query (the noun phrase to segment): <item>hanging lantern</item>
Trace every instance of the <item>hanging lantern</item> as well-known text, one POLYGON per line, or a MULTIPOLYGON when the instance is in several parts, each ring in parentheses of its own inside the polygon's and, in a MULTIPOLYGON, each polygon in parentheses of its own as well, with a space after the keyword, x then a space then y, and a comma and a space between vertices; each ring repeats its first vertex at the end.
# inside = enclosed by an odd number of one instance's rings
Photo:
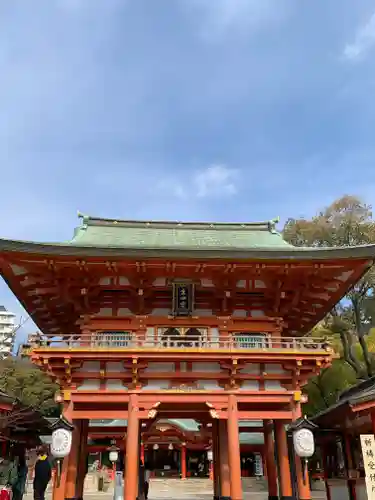
POLYGON ((292 433, 294 450, 297 456, 304 459, 307 459, 312 457, 315 451, 315 444, 314 433, 318 426, 312 422, 305 416, 305 417, 297 420, 291 424, 287 428, 288 432, 292 433))
POLYGON ((71 450, 72 440, 72 432, 74 427, 67 421, 62 417, 52 425, 52 441, 50 447, 51 453, 55 458, 60 459, 64 458, 69 455, 71 450))
POLYGON ((59 488, 61 477, 61 463, 64 458, 68 456, 71 450, 72 442, 72 433, 75 427, 69 423, 65 418, 61 416, 61 417, 54 422, 51 427, 52 433, 52 439, 51 443, 50 448, 51 453, 57 461, 57 482, 56 484, 59 488))
POLYGON ((210 462, 214 461, 213 460, 213 451, 211 450, 207 450, 207 460, 210 462))
POLYGON ((158 444, 154 444, 153 446, 153 450, 155 450, 155 451, 159 449, 159 445, 158 444))
POLYGON ((169 451, 170 450, 173 450, 173 445, 171 442, 168 446, 169 451))
POLYGON ((296 453, 299 457, 307 459, 312 457, 315 451, 315 444, 313 432, 307 428, 301 428, 293 432, 293 440, 294 448, 296 453))
POLYGON ((119 455, 119 448, 114 444, 108 449, 109 453, 109 459, 111 463, 115 463, 118 461, 119 455))
POLYGON ((317 425, 307 419, 307 416, 294 422, 288 427, 288 431, 292 433, 294 453, 301 458, 303 466, 303 480, 305 484, 308 479, 308 459, 314 455, 315 449, 315 440, 313 431, 317 430, 317 425))

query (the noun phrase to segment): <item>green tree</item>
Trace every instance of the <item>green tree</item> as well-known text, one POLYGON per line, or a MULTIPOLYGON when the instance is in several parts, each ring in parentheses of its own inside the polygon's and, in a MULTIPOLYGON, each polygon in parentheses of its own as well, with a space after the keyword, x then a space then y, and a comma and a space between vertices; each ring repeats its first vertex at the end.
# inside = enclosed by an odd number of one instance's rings
POLYGON ((9 395, 16 398, 25 405, 39 410, 46 416, 58 416, 59 412, 58 406, 55 402, 54 397, 58 387, 49 377, 27 359, 22 359, 13 357, 0 361, 0 389, 9 395))
POLYGON ((322 370, 319 375, 311 379, 304 388, 304 392, 308 397, 308 401, 304 406, 304 413, 311 416, 327 408, 338 401, 341 392, 355 384, 357 380, 356 374, 346 362, 342 359, 335 359, 330 367, 322 370))
POLYGON ((330 367, 324 369, 316 376, 310 379, 303 389, 304 393, 308 396, 308 401, 304 406, 303 410, 306 415, 311 416, 327 408, 338 401, 339 396, 343 390, 353 385, 357 382, 356 372, 345 360, 343 354, 343 347, 339 336, 332 328, 332 318, 328 315, 324 320, 314 327, 310 334, 311 336, 320 338, 324 337, 329 340, 335 352, 336 357, 330 367))
MULTIPOLYGON (((328 247, 342 247, 375 243, 375 222, 372 217, 371 207, 367 205, 359 198, 352 196, 344 196, 310 219, 289 219, 286 223, 283 231, 284 239, 297 246, 328 247)), ((356 374, 357 378, 370 377, 374 374, 374 355, 369 351, 366 340, 366 336, 370 328, 375 325, 375 301, 374 297, 375 283, 375 272, 373 267, 348 293, 345 301, 337 306, 329 315, 330 329, 340 337, 343 349, 343 356, 347 364, 349 364, 356 374), (364 367, 357 356, 354 347, 357 341, 360 345, 364 367)))

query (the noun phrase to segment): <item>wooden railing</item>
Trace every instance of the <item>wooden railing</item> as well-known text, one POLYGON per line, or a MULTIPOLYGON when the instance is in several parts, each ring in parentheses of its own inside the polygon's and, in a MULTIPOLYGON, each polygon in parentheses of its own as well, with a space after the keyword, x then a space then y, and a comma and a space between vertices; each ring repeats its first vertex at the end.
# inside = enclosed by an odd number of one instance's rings
POLYGON ((108 348, 153 350, 154 349, 178 350, 183 349, 188 351, 193 349, 216 350, 242 350, 246 351, 253 350, 278 351, 282 350, 305 351, 331 351, 331 347, 325 339, 276 337, 257 335, 251 335, 237 334, 222 336, 215 338, 200 337, 195 335, 189 336, 157 338, 133 332, 94 332, 89 335, 73 336, 42 341, 37 347, 62 348, 103 349, 108 348))

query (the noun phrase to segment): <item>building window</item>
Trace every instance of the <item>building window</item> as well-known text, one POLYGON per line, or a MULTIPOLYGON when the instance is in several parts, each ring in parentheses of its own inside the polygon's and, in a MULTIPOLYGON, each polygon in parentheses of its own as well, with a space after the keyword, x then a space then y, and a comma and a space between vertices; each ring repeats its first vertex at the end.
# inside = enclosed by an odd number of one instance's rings
POLYGON ((267 338, 264 334, 242 333, 234 333, 233 336, 237 348, 252 349, 256 349, 265 348, 267 345, 267 338))
POLYGON ((93 338, 93 342, 95 346, 102 347, 130 347, 132 342, 132 332, 116 331, 106 331, 104 332, 97 332, 93 338))

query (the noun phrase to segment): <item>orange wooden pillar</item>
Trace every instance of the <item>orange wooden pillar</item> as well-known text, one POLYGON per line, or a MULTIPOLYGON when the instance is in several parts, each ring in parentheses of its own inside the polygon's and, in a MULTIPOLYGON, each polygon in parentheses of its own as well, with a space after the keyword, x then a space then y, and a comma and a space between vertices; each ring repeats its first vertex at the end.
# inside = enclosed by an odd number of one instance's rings
POLYGON ((210 461, 209 464, 209 479, 212 481, 214 481, 214 474, 213 465, 213 461, 210 461))
POLYGON ((240 448, 239 437, 238 416, 237 399, 235 395, 231 394, 228 399, 228 419, 227 423, 228 431, 228 451, 230 474, 231 496, 231 500, 242 500, 242 490, 241 471, 240 448))
POLYGON ((76 493, 79 500, 82 500, 83 496, 85 478, 87 473, 88 457, 87 446, 88 434, 89 420, 81 420, 80 450, 79 451, 79 461, 77 475, 77 489, 76 493))
POLYGON ((137 496, 138 488, 139 455, 139 423, 137 402, 137 398, 136 394, 132 394, 129 399, 126 444, 125 478, 124 487, 124 500, 136 500, 137 496))
POLYGON ((219 440, 219 421, 214 419, 212 426, 212 438, 213 460, 213 478, 214 482, 213 486, 214 500, 220 500, 220 463, 219 440))
POLYGON ((264 451, 267 474, 268 488, 268 494, 269 500, 278 500, 277 468, 275 461, 275 452, 273 436, 273 428, 272 421, 264 421, 264 444, 265 442, 264 451))
POLYGON ((220 473, 220 500, 230 500, 231 495, 230 482, 229 457, 228 459, 228 443, 227 420, 219 420, 218 424, 219 440, 219 453, 220 461, 219 459, 220 473))
MULTIPOLYGON (((311 500, 311 494, 309 476, 307 465, 294 453, 295 470, 296 478, 299 500, 311 500)), ((301 418, 302 414, 301 404, 300 400, 296 400, 294 405, 293 414, 294 420, 301 418)))
MULTIPOLYGON (((67 479, 67 475, 70 455, 62 459, 61 468, 61 475, 58 483, 57 474, 55 474, 53 484, 53 490, 52 494, 53 500, 65 500, 65 492, 67 479)), ((72 418, 73 406, 72 402, 65 401, 64 405, 63 416, 67 421, 72 422, 72 418)), ((74 438, 74 432, 73 434, 73 440, 74 438)))
POLYGON ((288 451, 287 437, 285 427, 285 422, 278 420, 275 423, 275 429, 277 449, 277 454, 279 466, 280 484, 280 496, 281 500, 292 500, 293 496, 292 484, 291 479, 289 458, 288 451))
POLYGON ((145 443, 141 442, 140 453, 140 459, 143 465, 145 465, 145 449, 144 444, 145 443))
POLYGON ((68 460, 66 476, 65 493, 65 500, 78 498, 77 497, 78 471, 80 459, 81 428, 82 426, 80 420, 76 420, 72 422, 75 428, 74 427, 72 438, 72 445, 68 460))
POLYGON ((53 489, 52 496, 53 500, 64 500, 65 498, 65 489, 67 474, 69 457, 65 457, 62 461, 61 466, 61 475, 58 483, 57 473, 54 474, 53 483, 53 489))
POLYGON ((295 464, 297 484, 299 500, 311 500, 311 494, 309 478, 309 474, 307 469, 307 465, 302 462, 301 458, 295 455, 295 464))
POLYGON ((263 470, 263 478, 267 479, 268 477, 267 465, 266 461, 266 457, 264 449, 264 447, 261 453, 262 462, 263 470))
POLYGON ((68 457, 67 457, 62 461, 61 468, 61 474, 60 479, 58 484, 58 481, 57 474, 54 474, 53 483, 53 489, 52 496, 53 500, 64 500, 65 498, 65 488, 67 472, 68 464, 68 457))
POLYGON ((185 480, 186 478, 186 443, 182 443, 181 450, 181 479, 185 480))

